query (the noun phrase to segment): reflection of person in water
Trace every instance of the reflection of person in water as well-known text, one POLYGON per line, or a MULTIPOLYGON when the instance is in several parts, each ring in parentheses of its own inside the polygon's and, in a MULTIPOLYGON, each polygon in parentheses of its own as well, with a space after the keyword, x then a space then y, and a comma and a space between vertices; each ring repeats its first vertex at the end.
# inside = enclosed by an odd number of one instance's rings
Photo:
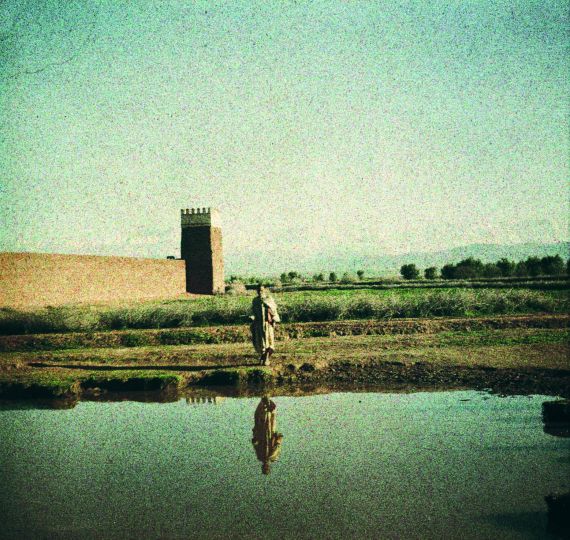
POLYGON ((276 432, 276 406, 274 402, 267 397, 263 397, 256 409, 254 416, 254 423, 252 443, 254 447, 258 460, 262 462, 262 470, 263 474, 269 474, 270 470, 270 464, 278 459, 280 453, 283 435, 276 432))

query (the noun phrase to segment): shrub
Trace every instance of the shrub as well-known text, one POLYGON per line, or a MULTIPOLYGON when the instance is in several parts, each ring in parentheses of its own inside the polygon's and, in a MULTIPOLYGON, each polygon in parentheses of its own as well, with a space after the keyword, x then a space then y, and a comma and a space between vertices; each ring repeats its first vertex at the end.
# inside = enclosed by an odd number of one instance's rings
POLYGON ((437 276, 437 268, 435 267, 429 267, 424 270, 424 275, 425 279, 432 280, 436 278, 437 276))
POLYGON ((142 346, 149 345, 149 337, 145 333, 135 332, 127 332, 120 335, 120 342, 121 346, 128 347, 138 347, 142 346))
POLYGON ((245 284, 241 282, 237 281, 233 281, 226 289, 226 294, 233 295, 233 296, 238 295, 243 295, 247 294, 247 290, 245 284))
POLYGON ((419 271, 416 266, 415 264, 404 264, 406 265, 402 265, 400 269, 400 273, 404 279, 409 280, 417 279, 419 276, 419 271))
POLYGON ((329 282, 337 282, 337 274, 335 272, 331 272, 329 275, 329 282))
POLYGON ((356 278, 351 274, 347 272, 345 272, 342 277, 341 279, 341 283, 346 284, 354 283, 356 280, 356 278))

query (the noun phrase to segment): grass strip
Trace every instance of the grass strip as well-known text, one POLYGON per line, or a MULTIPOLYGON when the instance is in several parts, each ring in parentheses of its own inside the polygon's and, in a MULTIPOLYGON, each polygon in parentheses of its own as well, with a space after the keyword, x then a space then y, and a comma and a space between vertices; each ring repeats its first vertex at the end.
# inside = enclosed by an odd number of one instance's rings
MULTIPOLYGON (((359 319, 386 320, 403 318, 466 317, 527 313, 570 313, 570 300, 568 291, 539 291, 508 289, 490 289, 468 290, 455 288, 444 291, 417 290, 393 292, 364 290, 350 291, 328 291, 284 293, 275 295, 283 323, 332 321, 359 319)), ((5 308, 0 309, 0 335, 83 332, 135 329, 194 328, 194 339, 198 340, 202 326, 248 324, 251 307, 251 296, 232 297, 226 296, 164 302, 149 302, 120 307, 64 306, 28 311, 5 308)), ((139 336, 134 334, 123 337, 134 347, 139 336)), ((208 335, 202 335, 203 340, 209 339, 208 335)))
MULTIPOLYGON (((227 326, 176 329, 146 330, 129 330, 123 331, 4 336, 0 336, 0 352, 67 350, 101 348, 132 348, 154 346, 165 346, 234 343, 249 343, 251 339, 249 325, 227 326)), ((294 339, 320 337, 332 337, 342 335, 375 335, 453 332, 462 331, 471 332, 495 329, 530 328, 569 328, 570 318, 565 315, 532 315, 530 316, 510 316, 465 318, 413 319, 332 321, 301 323, 287 323, 279 326, 276 337, 279 341, 294 339)))

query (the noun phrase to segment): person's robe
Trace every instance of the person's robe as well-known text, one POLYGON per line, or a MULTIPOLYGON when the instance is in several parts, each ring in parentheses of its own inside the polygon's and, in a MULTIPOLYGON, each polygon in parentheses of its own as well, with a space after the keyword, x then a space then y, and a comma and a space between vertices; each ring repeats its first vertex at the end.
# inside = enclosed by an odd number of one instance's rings
POLYGON ((264 354, 269 348, 274 349, 275 336, 274 325, 271 323, 281 322, 277 310, 277 305, 271 296, 261 297, 257 296, 252 302, 253 320, 251 324, 252 342, 255 349, 258 354, 264 354))

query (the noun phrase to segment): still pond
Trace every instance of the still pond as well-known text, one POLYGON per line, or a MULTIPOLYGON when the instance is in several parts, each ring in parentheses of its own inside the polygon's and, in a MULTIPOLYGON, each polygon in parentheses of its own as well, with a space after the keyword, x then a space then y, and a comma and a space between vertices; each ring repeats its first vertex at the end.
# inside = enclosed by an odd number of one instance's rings
POLYGON ((556 538, 548 533, 545 494, 570 491, 570 440, 545 433, 540 409, 547 396, 499 396, 470 391, 413 393, 337 393, 299 397, 247 398, 220 398, 204 402, 188 399, 165 403, 83 401, 70 409, 43 409, 22 403, 3 404, 0 409, 0 464, 3 478, 0 494, 1 538, 513 538, 556 538))

